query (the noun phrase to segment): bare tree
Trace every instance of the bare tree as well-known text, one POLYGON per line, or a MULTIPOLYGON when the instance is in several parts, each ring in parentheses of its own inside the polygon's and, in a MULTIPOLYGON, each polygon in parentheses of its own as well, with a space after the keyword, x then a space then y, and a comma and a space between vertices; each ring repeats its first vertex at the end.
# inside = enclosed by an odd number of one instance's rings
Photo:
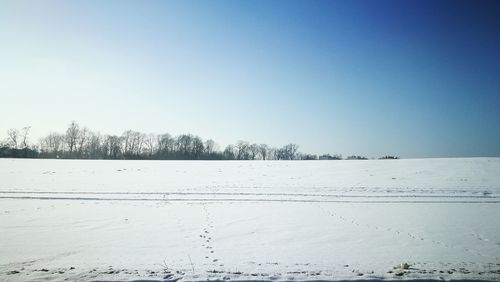
POLYGON ((267 156, 268 156, 269 146, 265 144, 260 144, 258 147, 258 148, 260 152, 260 154, 262 158, 262 160, 266 160, 267 156))
POLYGON ((143 151, 144 146, 145 142, 146 135, 142 133, 138 132, 135 132, 134 137, 134 148, 135 148, 134 152, 136 156, 139 156, 143 151))
POLYGON ((88 153, 88 157, 92 159, 95 159, 104 158, 103 153, 102 147, 101 143, 102 139, 101 135, 97 133, 90 132, 90 136, 88 138, 87 148, 86 150, 88 153))
POLYGON ((70 155, 71 155, 76 146, 78 137, 79 137, 79 132, 80 130, 78 124, 74 121, 72 121, 66 131, 66 136, 65 140, 69 150, 70 155))
POLYGON ((257 144, 253 144, 249 146, 249 148, 250 156, 251 160, 255 160, 258 155, 260 150, 259 151, 259 146, 257 144))
POLYGON ((249 151, 249 143, 245 141, 241 141, 241 140, 237 142, 236 147, 237 152, 236 157, 236 159, 241 160, 245 160, 249 159, 250 154, 249 151))
POLYGON ((106 139, 105 143, 105 149, 104 149, 107 153, 108 158, 115 159, 121 158, 120 157, 122 153, 121 151, 122 145, 122 138, 118 136, 114 135, 108 135, 104 138, 106 139))
POLYGON ((207 155, 211 155, 212 154, 217 150, 217 146, 214 140, 210 139, 209 139, 205 141, 205 152, 207 155))
POLYGON ((203 142, 201 138, 197 136, 196 136, 192 138, 192 157, 195 159, 200 159, 204 151, 204 147, 203 142))
POLYGON ((234 160, 236 157, 235 151, 236 151, 233 145, 229 144, 225 149, 223 153, 223 157, 228 160, 234 160))
POLYGON ((61 150, 62 150, 62 146, 64 141, 64 136, 61 135, 57 133, 50 133, 49 135, 41 139, 40 142, 42 152, 45 153, 52 155, 53 157, 57 157, 61 150))
POLYGON ((144 138, 145 142, 147 153, 150 157, 153 155, 157 145, 157 139, 156 139, 154 134, 149 134, 144 138))
MULTIPOLYGON (((82 156, 83 158, 84 152, 85 144, 88 140, 90 131, 89 130, 88 128, 84 127, 78 132, 77 143, 78 149, 77 149, 81 157, 82 156)), ((75 149, 76 151, 76 148, 75 149)))
POLYGON ((129 157, 137 158, 142 152, 146 135, 141 133, 137 131, 130 130, 126 130, 122 135, 122 139, 123 140, 122 147, 122 151, 124 155, 124 156, 129 157))
POLYGON ((183 134, 178 136, 176 141, 177 147, 178 152, 184 156, 185 158, 188 157, 190 150, 191 152, 192 135, 188 134, 183 134))
POLYGON ((281 159, 289 160, 293 160, 296 159, 298 151, 298 145, 291 143, 287 145, 286 145, 282 148, 280 150, 281 159))
POLYGON ((165 134, 159 135, 158 136, 158 153, 160 158, 168 158, 171 153, 173 152, 174 148, 175 141, 170 134, 166 133, 165 134))
POLYGON ((21 143, 23 148, 27 148, 29 147, 28 142, 28 137, 31 127, 32 126, 26 126, 28 127, 23 127, 21 133, 21 143))
POLYGON ((279 149, 275 149, 274 152, 274 159, 278 160, 282 160, 286 159, 286 153, 284 149, 285 148, 281 148, 279 149))
POLYGON ((11 148, 16 149, 18 148, 18 144, 19 132, 17 129, 12 128, 7 131, 9 141, 10 145, 11 148))
POLYGON ((133 136, 132 138, 133 132, 132 130, 128 130, 124 132, 123 132, 122 136, 123 144, 122 143, 123 147, 122 150, 123 154, 127 155, 131 154, 130 151, 131 153, 130 147, 132 146, 133 140, 133 136))
POLYGON ((278 159, 276 157, 277 153, 275 152, 277 152, 277 148, 273 147, 270 147, 268 150, 267 154, 267 158, 265 159, 270 160, 274 160, 278 159))

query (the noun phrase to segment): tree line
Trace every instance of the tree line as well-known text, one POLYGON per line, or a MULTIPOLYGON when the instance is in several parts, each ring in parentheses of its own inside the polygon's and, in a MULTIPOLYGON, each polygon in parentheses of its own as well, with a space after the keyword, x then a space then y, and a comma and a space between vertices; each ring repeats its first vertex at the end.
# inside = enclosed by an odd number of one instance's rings
POLYGON ((64 133, 51 132, 47 136, 40 138, 38 144, 29 144, 30 127, 25 127, 20 130, 16 129, 7 130, 7 138, 0 143, 0 157, 29 158, 95 159, 177 160, 340 160, 343 156, 326 154, 319 156, 312 154, 307 154, 299 152, 297 144, 291 143, 278 148, 263 144, 250 143, 245 141, 239 141, 235 144, 228 145, 222 150, 213 139, 204 140, 198 136, 190 134, 182 134, 174 137, 168 133, 160 134, 147 134, 132 130, 128 130, 119 135, 101 134, 90 130, 72 121, 64 133))

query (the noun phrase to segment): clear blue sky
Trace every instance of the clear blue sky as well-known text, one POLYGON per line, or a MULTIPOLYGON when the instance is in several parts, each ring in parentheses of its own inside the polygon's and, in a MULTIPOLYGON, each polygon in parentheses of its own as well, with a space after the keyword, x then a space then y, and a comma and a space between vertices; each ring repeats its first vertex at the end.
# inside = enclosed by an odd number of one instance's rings
POLYGON ((31 125, 34 139, 53 131, 63 132, 71 120, 103 133, 120 134, 127 129, 158 133, 191 133, 216 140, 221 146, 241 140, 280 146, 289 142, 296 142, 304 152, 354 154, 373 156, 393 154, 405 157, 500 156, 500 1, 147 1, 24 1, 0 1, 0 138, 5 137, 7 128, 31 125))

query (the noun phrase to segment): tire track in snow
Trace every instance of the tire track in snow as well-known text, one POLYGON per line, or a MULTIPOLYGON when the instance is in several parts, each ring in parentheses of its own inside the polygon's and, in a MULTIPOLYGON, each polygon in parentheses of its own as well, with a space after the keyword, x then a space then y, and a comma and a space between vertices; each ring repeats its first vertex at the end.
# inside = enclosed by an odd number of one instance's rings
POLYGON ((252 198, 118 198, 108 197, 110 198, 102 197, 72 197, 28 196, 0 196, 0 199, 23 200, 65 200, 88 201, 154 201, 177 202, 286 202, 309 203, 387 203, 427 203, 454 204, 458 203, 463 204, 500 204, 500 200, 488 201, 484 201, 472 200, 468 201, 464 200, 390 200, 368 200, 370 199, 362 200, 332 200, 310 199, 274 199, 252 198))
POLYGON ((171 195, 194 196, 274 196, 297 197, 313 197, 336 198, 434 198, 481 199, 500 199, 500 195, 433 195, 417 194, 377 195, 338 194, 312 193, 268 193, 246 192, 129 192, 111 191, 107 192, 87 191, 27 191, 5 190, 0 190, 0 194, 17 194, 56 195, 136 195, 161 196, 164 198, 171 195))

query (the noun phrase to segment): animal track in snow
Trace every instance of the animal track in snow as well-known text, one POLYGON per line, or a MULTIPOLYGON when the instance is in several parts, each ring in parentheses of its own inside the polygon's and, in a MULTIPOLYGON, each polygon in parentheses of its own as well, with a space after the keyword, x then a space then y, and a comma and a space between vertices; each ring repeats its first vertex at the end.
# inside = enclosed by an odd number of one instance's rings
MULTIPOLYGON (((444 247, 449 248, 460 250, 470 253, 477 256, 486 257, 483 253, 474 250, 466 247, 462 247, 448 244, 447 243, 435 240, 429 240, 433 243, 444 247)), ((319 207, 331 216, 345 222, 361 227, 361 223, 356 220, 350 218, 350 220, 343 216, 338 214, 333 211, 328 210, 320 206, 319 207)), ((379 226, 373 225, 367 223, 362 225, 366 228, 377 230, 375 231, 380 232, 388 232, 393 233, 399 236, 403 235, 402 231, 391 228, 384 228, 379 226)), ((420 241, 426 241, 427 239, 423 236, 419 236, 413 233, 407 232, 406 235, 413 240, 420 241)), ((486 241, 490 241, 478 234, 471 234, 479 239, 477 240, 486 241)))
MULTIPOLYGON (((206 251, 205 259, 211 264, 210 268, 214 267, 216 262, 219 262, 219 258, 215 257, 214 256, 216 252, 215 251, 212 245, 212 237, 211 232, 213 229, 213 222, 211 218, 211 214, 207 208, 206 204, 203 205, 203 210, 205 221, 205 226, 199 236, 201 238, 203 242, 202 246, 206 251)), ((219 266, 223 266, 223 264, 219 264, 219 266)))

